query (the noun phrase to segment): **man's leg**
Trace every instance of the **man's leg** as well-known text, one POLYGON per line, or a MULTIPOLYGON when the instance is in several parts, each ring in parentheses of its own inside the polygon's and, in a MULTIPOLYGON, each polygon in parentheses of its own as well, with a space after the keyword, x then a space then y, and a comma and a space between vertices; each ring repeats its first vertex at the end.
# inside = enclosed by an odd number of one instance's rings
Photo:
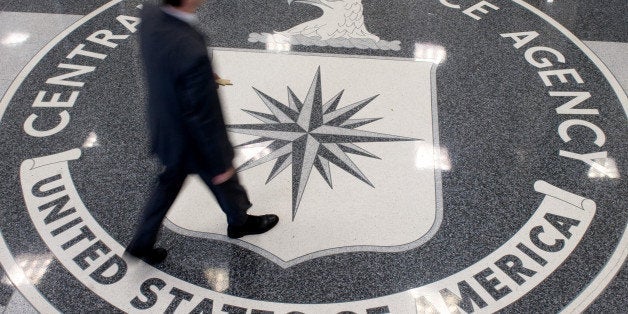
POLYGON ((228 236, 231 238, 239 238, 246 235, 258 234, 263 233, 271 229, 277 224, 279 219, 276 215, 266 215, 258 216, 248 215, 247 211, 252 205, 249 200, 246 190, 240 185, 237 173, 224 183, 215 185, 212 182, 212 177, 206 173, 202 171, 199 174, 214 195, 219 205, 227 217, 228 223, 228 236))
POLYGON ((212 192, 222 210, 227 216, 228 225, 243 225, 246 221, 247 215, 247 211, 252 205, 244 188, 240 184, 237 174, 235 174, 225 182, 218 185, 214 185, 211 180, 213 178, 208 174, 202 171, 199 171, 199 175, 212 192))
POLYGON ((168 167, 159 175, 157 185, 152 192, 149 200, 145 207, 137 227, 135 235, 126 250, 133 255, 140 257, 151 253, 163 220, 165 216, 178 194, 187 175, 182 167, 168 167))

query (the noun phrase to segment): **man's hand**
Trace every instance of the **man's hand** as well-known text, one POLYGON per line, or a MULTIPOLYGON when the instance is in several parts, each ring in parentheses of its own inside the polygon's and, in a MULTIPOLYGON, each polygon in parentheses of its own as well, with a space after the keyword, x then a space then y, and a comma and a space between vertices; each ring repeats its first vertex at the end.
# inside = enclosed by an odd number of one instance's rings
POLYGON ((233 85, 233 84, 230 80, 224 79, 219 79, 215 81, 218 85, 218 86, 222 86, 233 85))
POLYGON ((230 80, 226 79, 224 79, 219 76, 215 73, 213 73, 214 79, 217 84, 217 87, 229 85, 233 85, 233 84, 230 80))
POLYGON ((230 167, 227 171, 212 178, 212 182, 214 185, 218 185, 223 183, 230 179, 235 173, 235 169, 232 167, 230 167))

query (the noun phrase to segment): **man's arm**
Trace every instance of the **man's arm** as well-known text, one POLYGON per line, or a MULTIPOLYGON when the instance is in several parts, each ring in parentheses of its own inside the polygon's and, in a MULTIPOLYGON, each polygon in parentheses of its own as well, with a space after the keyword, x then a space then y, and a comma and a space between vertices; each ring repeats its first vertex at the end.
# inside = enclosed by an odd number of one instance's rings
MULTIPOLYGON (((232 160, 234 155, 232 146, 228 138, 217 93, 212 70, 210 62, 206 54, 182 51, 183 57, 178 53, 180 59, 174 62, 180 62, 180 68, 181 72, 176 75, 177 79, 176 86, 180 99, 181 111, 186 127, 204 158, 211 164, 209 168, 213 176, 220 176, 214 184, 218 184, 223 182, 233 175, 232 160)), ((181 50, 186 50, 183 45, 181 50)))

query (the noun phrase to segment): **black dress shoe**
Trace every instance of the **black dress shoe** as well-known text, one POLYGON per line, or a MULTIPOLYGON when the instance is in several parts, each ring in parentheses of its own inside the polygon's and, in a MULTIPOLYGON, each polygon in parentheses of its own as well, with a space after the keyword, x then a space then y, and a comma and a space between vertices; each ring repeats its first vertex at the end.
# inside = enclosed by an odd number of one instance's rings
POLYGON ((268 214, 268 215, 257 216, 249 215, 248 214, 246 222, 240 226, 228 226, 228 238, 240 238, 247 235, 260 234, 265 232, 271 229, 278 223, 279 219, 277 215, 268 214))
POLYGON ((148 251, 144 252, 135 252, 128 250, 124 252, 134 257, 140 259, 148 264, 153 265, 161 263, 167 256, 167 250, 163 248, 153 248, 148 251))

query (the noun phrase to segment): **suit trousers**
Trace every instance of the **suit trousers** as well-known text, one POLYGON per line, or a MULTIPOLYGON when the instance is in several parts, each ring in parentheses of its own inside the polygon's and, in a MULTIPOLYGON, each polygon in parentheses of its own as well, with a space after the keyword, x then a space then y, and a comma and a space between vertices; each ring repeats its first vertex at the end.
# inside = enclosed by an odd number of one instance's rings
MULTIPOLYGON (((134 237, 127 248, 128 251, 137 255, 141 255, 151 250, 156 242, 161 225, 166 215, 176 198, 189 172, 184 167, 180 166, 168 167, 159 175, 157 185, 152 192, 149 200, 144 209, 134 237)), ((209 188, 213 194, 223 212, 226 214, 229 225, 241 225, 245 223, 247 215, 247 211, 252 205, 244 188, 240 184, 236 173, 227 181, 218 185, 214 185, 211 181, 213 177, 205 171, 199 169, 198 174, 209 188)))

